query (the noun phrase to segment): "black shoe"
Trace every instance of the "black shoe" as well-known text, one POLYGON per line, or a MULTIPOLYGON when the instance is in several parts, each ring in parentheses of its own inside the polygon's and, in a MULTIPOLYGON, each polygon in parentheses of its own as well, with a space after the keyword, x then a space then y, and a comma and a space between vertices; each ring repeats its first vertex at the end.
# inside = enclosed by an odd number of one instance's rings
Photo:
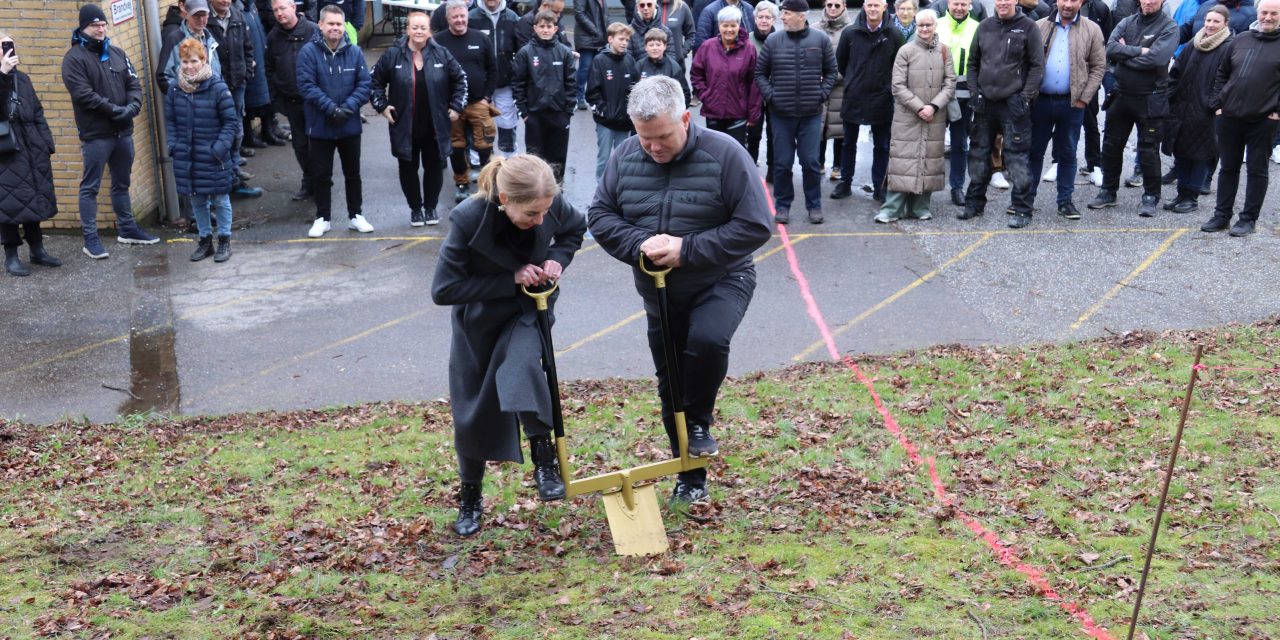
POLYGON ((807 215, 807 219, 810 224, 822 224, 824 220, 823 212, 819 209, 809 209, 807 215))
POLYGON ((309 199, 313 196, 313 192, 308 188, 303 187, 291 195, 291 200, 296 201, 301 201, 309 199))
POLYGON ((576 109, 582 111, 590 111, 590 105, 583 99, 578 99, 576 105, 576 109))
POLYGON ((18 246, 5 246, 4 249, 6 271, 12 276, 21 277, 30 275, 30 269, 24 264, 20 260, 18 256, 18 246))
POLYGON ((217 246, 214 256, 214 262, 219 263, 226 262, 231 257, 230 240, 230 236, 219 235, 217 246))
POLYGON ((242 183, 247 182, 253 179, 255 175, 243 170, 244 169, 238 169, 236 172, 236 176, 242 183))
POLYGON ((28 239, 30 259, 30 263, 49 267, 60 267, 64 262, 48 254, 44 249, 41 239, 33 243, 28 239))
POLYGON ((460 536, 467 537, 474 535, 479 531, 483 513, 481 488, 479 484, 462 483, 457 495, 458 509, 458 515, 452 529, 460 536))
POLYGON ((460 203, 467 199, 470 195, 470 184, 458 184, 455 196, 455 203, 460 203))
POLYGON ((1139 217, 1152 217, 1156 215, 1159 198, 1156 196, 1148 194, 1143 194, 1139 211, 1139 217))
POLYGON ((1172 204, 1172 206, 1167 208, 1172 212, 1178 214, 1184 214, 1193 212, 1198 210, 1198 202, 1196 199, 1189 197, 1185 197, 1172 204))
POLYGON ((713 456, 718 454, 718 446, 714 438, 711 436, 709 427, 705 425, 692 424, 688 426, 688 452, 691 457, 700 457, 713 456))
POLYGON ((876 202, 880 204, 884 204, 886 197, 884 190, 875 190, 872 195, 872 199, 876 202))
POLYGON ((549 435, 529 437, 532 460, 534 464, 533 476, 540 500, 545 501, 562 500, 566 494, 566 489, 561 477, 556 450, 549 435))
POLYGON ((429 226, 434 226, 439 224, 440 220, 435 210, 435 206, 424 211, 424 223, 429 226))
POLYGON ((966 220, 982 216, 984 212, 973 205, 969 205, 965 204, 962 212, 957 215, 957 219, 966 220))
POLYGON ((256 149, 249 147, 242 147, 240 151, 241 156, 247 158, 256 157, 256 149))
POLYGON ((1143 186, 1143 174, 1136 168, 1132 175, 1123 182, 1128 187, 1139 187, 1143 186))
POLYGON ((777 224, 786 225, 790 223, 789 211, 779 211, 775 214, 774 221, 777 224))
POLYGON ((852 193, 850 182, 840 181, 832 190, 829 197, 832 199, 837 200, 850 197, 852 193))
POLYGON ((420 227, 425 225, 425 214, 419 209, 415 209, 411 211, 411 227, 420 227))
POLYGON ((1117 206, 1117 198, 1115 193, 1107 190, 1100 190, 1095 197, 1087 206, 1091 209, 1102 209, 1117 206))
POLYGON ((1200 228, 1202 232, 1210 233, 1219 232, 1225 230, 1229 227, 1230 216, 1224 216, 1216 214, 1205 223, 1200 228))
POLYGON ((709 495, 704 485, 690 483, 683 480, 677 480, 671 499, 672 504, 681 504, 685 505, 704 502, 708 499, 709 495))
POLYGON ((1058 205, 1058 215, 1067 220, 1077 220, 1081 219, 1081 215, 1078 210, 1072 202, 1066 202, 1058 205))
POLYGON ((283 136, 283 132, 278 132, 271 128, 266 128, 261 135, 262 142, 270 146, 285 146, 287 143, 283 136))
POLYGON ((1162 176, 1162 185, 1169 185, 1173 184, 1177 182, 1177 176, 1175 170, 1171 167, 1169 171, 1162 176))
POLYGON ((1255 233, 1255 221, 1240 219, 1230 228, 1229 235, 1233 237, 1242 237, 1255 233))
POLYGON ((951 200, 955 206, 963 207, 965 204, 965 196, 962 189, 957 188, 955 189, 951 189, 951 200))
POLYGON ((1031 221, 1031 216, 1024 214, 1019 213, 1015 214, 1009 214, 1007 225, 1010 228, 1018 229, 1023 228, 1029 225, 1031 221))
POLYGON ((212 243, 212 236, 204 236, 199 238, 197 246, 195 250, 190 257, 190 261, 194 262, 199 261, 214 255, 214 249, 212 243))

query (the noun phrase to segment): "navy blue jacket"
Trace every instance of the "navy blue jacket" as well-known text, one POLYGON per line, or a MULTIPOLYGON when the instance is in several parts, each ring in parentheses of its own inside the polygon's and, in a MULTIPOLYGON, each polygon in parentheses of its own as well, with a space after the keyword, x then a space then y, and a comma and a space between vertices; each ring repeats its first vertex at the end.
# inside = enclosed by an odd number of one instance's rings
POLYGON ((181 194, 217 195, 230 193, 233 182, 233 163, 229 154, 241 123, 231 93, 222 79, 216 77, 203 81, 194 93, 183 92, 176 83, 165 93, 164 104, 168 150, 172 160, 177 191, 181 194))
POLYGON ((369 101, 371 94, 371 78, 361 48, 342 39, 336 52, 329 49, 318 31, 316 37, 299 51, 297 62, 297 81, 299 92, 304 102, 304 112, 308 137, 331 140, 360 135, 362 130, 359 112, 361 105, 369 101), (339 123, 331 120, 330 115, 338 106, 352 111, 352 116, 339 123))

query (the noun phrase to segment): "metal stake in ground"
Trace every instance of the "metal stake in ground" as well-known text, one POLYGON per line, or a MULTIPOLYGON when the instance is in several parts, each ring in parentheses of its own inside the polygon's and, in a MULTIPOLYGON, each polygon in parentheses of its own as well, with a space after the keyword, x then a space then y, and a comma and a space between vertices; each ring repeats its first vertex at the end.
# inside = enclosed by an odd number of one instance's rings
POLYGON ((1197 345, 1192 370, 1183 401, 1173 446, 1166 470, 1155 519, 1147 549, 1139 586, 1128 632, 1127 640, 1133 640, 1144 594, 1151 563, 1155 548, 1170 485, 1176 462, 1194 388, 1196 383, 1203 350, 1203 345, 1197 345))

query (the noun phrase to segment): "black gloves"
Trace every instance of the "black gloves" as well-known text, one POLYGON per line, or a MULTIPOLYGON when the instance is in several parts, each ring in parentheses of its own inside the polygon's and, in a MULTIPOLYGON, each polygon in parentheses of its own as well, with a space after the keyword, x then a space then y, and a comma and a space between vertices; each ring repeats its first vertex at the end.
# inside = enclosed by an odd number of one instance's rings
POLYGON ((333 125, 341 125, 354 115, 353 111, 344 107, 339 106, 330 111, 328 118, 329 122, 333 125))
POLYGON ((137 113, 133 111, 133 107, 129 105, 113 105, 111 107, 112 112, 111 119, 115 122, 124 122, 132 119, 137 113))

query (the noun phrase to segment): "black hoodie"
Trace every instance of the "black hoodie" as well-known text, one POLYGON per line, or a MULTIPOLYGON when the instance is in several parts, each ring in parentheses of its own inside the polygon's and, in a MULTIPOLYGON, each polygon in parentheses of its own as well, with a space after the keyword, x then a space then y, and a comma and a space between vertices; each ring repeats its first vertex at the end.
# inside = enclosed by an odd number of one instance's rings
POLYGON ((1238 35, 1226 46, 1230 47, 1222 64, 1219 68, 1209 104, 1212 109, 1222 108, 1223 115, 1248 121, 1259 121, 1274 113, 1280 113, 1280 30, 1265 33, 1252 29, 1238 35))

